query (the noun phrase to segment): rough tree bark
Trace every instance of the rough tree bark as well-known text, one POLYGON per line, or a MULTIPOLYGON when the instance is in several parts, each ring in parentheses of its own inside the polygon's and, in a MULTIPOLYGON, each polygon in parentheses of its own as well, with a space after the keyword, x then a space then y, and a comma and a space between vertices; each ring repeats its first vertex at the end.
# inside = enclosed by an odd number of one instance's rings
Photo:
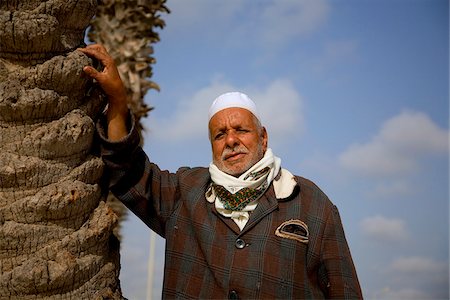
POLYGON ((83 43, 85 30, 96 9, 97 0, 0 0, 0 299, 120 299, 118 244, 111 233, 118 219, 110 208, 103 202, 104 194, 99 184, 102 173, 103 165, 100 158, 91 154, 94 136, 94 119, 103 105, 98 92, 90 87, 87 79, 82 73, 82 66, 92 62, 75 49, 83 43))
MULTIPOLYGON (((0 299, 120 299, 118 243, 112 234, 118 219, 104 202, 105 196, 100 186, 103 164, 99 158, 91 154, 94 136, 94 120, 103 105, 99 91, 92 87, 80 69, 92 61, 74 49, 83 43, 85 30, 97 7, 97 0, 0 0, 0 299)), ((159 41, 159 35, 152 29, 165 26, 157 12, 168 12, 163 0, 100 0, 99 12, 93 24, 92 39, 107 45, 115 58, 130 95, 132 109, 138 118, 145 116, 150 109, 142 100, 148 88, 159 88, 150 79, 153 48, 150 44, 159 41)))

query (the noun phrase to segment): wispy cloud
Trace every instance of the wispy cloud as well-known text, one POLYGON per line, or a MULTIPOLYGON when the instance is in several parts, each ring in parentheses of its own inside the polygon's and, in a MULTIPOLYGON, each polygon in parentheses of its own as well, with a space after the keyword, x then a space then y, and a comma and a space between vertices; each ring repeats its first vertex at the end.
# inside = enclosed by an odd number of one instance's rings
POLYGON ((302 98, 290 81, 282 79, 277 79, 271 82, 267 86, 261 87, 252 86, 250 87, 236 87, 228 83, 223 77, 218 80, 213 80, 210 85, 203 88, 191 95, 179 100, 174 108, 173 113, 164 118, 159 119, 155 117, 150 120, 151 124, 150 127, 156 138, 167 141, 184 141, 187 139, 207 139, 207 112, 212 101, 218 96, 223 93, 236 90, 241 91, 249 95, 257 105, 263 124, 267 127, 270 139, 273 135, 274 140, 281 142, 294 132, 302 133, 304 125, 302 107, 302 98))
POLYGON ((395 272, 408 274, 427 273, 431 274, 434 273, 438 273, 442 274, 448 270, 448 266, 447 262, 439 262, 433 259, 427 257, 414 256, 410 257, 403 257, 399 258, 392 262, 390 269, 395 272))
POLYGON ((384 285, 377 290, 367 291, 366 298, 373 299, 413 299, 417 300, 432 299, 448 299, 449 293, 448 287, 449 273, 448 261, 422 256, 403 256, 395 259, 389 264, 384 266, 380 261, 377 269, 380 273, 383 279, 384 285))
POLYGON ((373 298, 378 299, 390 299, 394 300, 403 299, 414 300, 418 300, 437 299, 430 295, 420 290, 413 288, 396 288, 386 287, 373 298))
POLYGON ((378 215, 377 216, 369 217, 365 218, 361 223, 361 227, 364 234, 371 238, 373 238, 383 242, 388 241, 390 242, 395 241, 401 241, 406 239, 410 236, 406 228, 406 224, 402 219, 388 218, 378 215))
POLYGON ((263 124, 267 128, 271 142, 282 142, 291 138, 294 132, 299 137, 305 130, 305 125, 303 109, 303 99, 292 83, 286 79, 275 79, 265 87, 252 87, 248 88, 249 93, 256 103, 260 112, 263 124))
POLYGON ((269 43, 273 45, 286 43, 288 41, 314 31, 322 25, 328 15, 330 8, 326 0, 277 0, 271 1, 264 7, 260 18, 258 21, 262 38, 264 42, 269 43))
POLYGON ((369 192, 368 195, 369 196, 380 198, 393 198, 401 196, 406 196, 413 195, 415 191, 415 186, 405 178, 398 178, 395 180, 390 180, 378 182, 374 190, 369 192))
POLYGON ((203 28, 204 30, 208 30, 208 26, 204 26, 209 22, 214 22, 214 28, 222 28, 232 20, 234 15, 236 15, 242 8, 243 4, 241 0, 216 1, 206 0, 191 0, 187 1, 183 0, 173 0, 167 3, 168 8, 171 10, 171 13, 165 17, 167 25, 165 31, 173 31, 177 33, 180 31, 186 32, 187 31, 198 33, 198 29, 203 28))
POLYGON ((382 298, 387 299, 399 296, 408 297, 402 299, 448 299, 449 293, 448 287, 449 273, 449 268, 448 261, 441 261, 433 258, 420 256, 410 256, 408 257, 400 257, 393 261, 387 269, 387 273, 392 279, 391 284, 396 288, 387 288, 382 298))
MULTIPOLYGON (((312 59, 313 66, 313 70, 318 73, 329 72, 331 67, 352 63, 358 55, 358 48, 359 46, 357 41, 349 39, 340 39, 338 40, 329 40, 323 45, 323 49, 318 56, 312 59)), ((335 80, 341 80, 339 79, 332 79, 335 80)))
POLYGON ((326 21, 330 8, 327 0, 280 0, 260 1, 257 6, 250 2, 239 0, 216 1, 206 0, 174 0, 167 4, 173 13, 167 17, 168 22, 167 31, 182 31, 186 33, 193 32, 200 32, 202 37, 206 37, 217 40, 230 46, 234 44, 238 47, 243 45, 256 44, 271 48, 276 47, 281 47, 291 40, 308 34, 315 31, 326 21), (212 22, 214 26, 208 26, 208 22, 212 22))
POLYGON ((343 153, 339 157, 339 162, 343 167, 361 174, 368 175, 379 175, 383 176, 390 175, 401 175, 416 170, 421 159, 430 155, 443 154, 448 153, 448 130, 442 129, 427 115, 421 112, 405 111, 385 122, 378 133, 369 142, 361 144, 353 144, 343 153))
POLYGON ((207 126, 208 122, 207 118, 209 106, 216 97, 225 92, 236 90, 233 86, 229 84, 224 80, 214 80, 210 85, 203 88, 190 95, 186 95, 179 99, 174 99, 174 103, 172 113, 165 115, 161 118, 155 117, 148 121, 151 123, 150 127, 156 138, 166 141, 185 141, 191 139, 208 139, 207 126))

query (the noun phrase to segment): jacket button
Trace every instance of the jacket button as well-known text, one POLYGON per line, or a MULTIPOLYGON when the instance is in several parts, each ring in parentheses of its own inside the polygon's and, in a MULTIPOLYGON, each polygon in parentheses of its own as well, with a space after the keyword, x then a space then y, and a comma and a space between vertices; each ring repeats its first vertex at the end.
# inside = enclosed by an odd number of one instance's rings
POLYGON ((244 240, 241 239, 237 239, 235 243, 235 247, 239 249, 243 249, 245 247, 245 243, 244 240))
POLYGON ((238 293, 235 291, 233 290, 229 292, 229 299, 239 299, 238 293))

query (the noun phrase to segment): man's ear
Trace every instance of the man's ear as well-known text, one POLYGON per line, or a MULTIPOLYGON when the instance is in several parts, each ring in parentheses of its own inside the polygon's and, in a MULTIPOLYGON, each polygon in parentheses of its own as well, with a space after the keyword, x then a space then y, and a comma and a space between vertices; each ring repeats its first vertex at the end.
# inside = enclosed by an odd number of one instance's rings
POLYGON ((261 134, 263 149, 264 153, 267 149, 268 145, 268 136, 267 131, 265 127, 262 127, 261 134))

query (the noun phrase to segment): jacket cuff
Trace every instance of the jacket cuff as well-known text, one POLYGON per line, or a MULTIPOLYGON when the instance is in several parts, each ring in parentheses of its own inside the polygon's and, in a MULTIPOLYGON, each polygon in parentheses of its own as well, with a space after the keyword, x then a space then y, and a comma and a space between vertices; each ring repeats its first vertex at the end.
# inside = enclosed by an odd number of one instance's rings
POLYGON ((119 140, 116 141, 108 140, 105 128, 107 128, 106 116, 102 115, 96 124, 97 132, 100 140, 101 146, 101 155, 106 156, 123 157, 123 155, 127 156, 129 154, 133 153, 139 145, 140 141, 140 137, 137 130, 136 121, 134 115, 128 110, 127 124, 128 134, 119 140))

